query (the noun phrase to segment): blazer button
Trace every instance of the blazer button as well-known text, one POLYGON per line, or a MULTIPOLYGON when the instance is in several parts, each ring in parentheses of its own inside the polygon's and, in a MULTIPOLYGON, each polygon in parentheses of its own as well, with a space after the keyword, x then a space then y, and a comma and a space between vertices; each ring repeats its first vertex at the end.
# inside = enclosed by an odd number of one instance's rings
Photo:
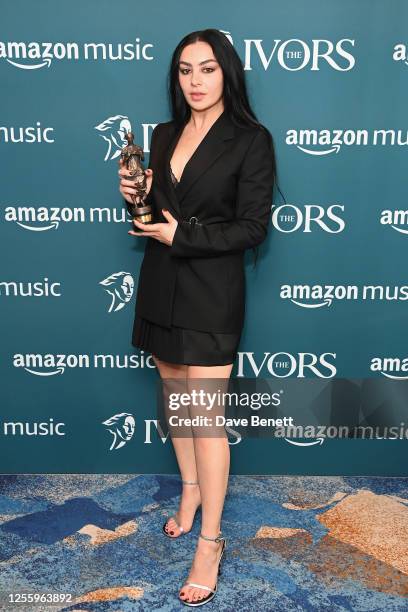
POLYGON ((193 228, 194 226, 198 221, 197 217, 193 216, 192 216, 189 221, 190 224, 193 228))

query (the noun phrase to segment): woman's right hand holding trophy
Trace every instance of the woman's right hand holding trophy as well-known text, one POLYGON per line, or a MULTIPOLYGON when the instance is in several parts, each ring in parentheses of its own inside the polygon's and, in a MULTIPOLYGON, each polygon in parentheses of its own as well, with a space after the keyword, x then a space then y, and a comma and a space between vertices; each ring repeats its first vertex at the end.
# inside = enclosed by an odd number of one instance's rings
MULTIPOLYGON (((127 178, 130 174, 130 173, 126 168, 123 160, 120 157, 119 162, 119 169, 118 173, 120 177, 120 185, 119 190, 121 194, 124 198, 129 204, 133 204, 133 199, 132 201, 131 195, 137 195, 138 192, 135 188, 135 181, 127 178)), ((145 169, 146 181, 146 195, 149 193, 152 185, 153 175, 153 170, 149 168, 145 169)))

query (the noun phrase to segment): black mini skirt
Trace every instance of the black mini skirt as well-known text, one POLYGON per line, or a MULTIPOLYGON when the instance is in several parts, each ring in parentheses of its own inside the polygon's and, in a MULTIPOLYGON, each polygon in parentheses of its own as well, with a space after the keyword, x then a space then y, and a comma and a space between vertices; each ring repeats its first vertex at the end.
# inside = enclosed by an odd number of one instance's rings
POLYGON ((235 361, 241 334, 240 332, 232 333, 219 333, 199 331, 175 326, 168 328, 142 318, 135 314, 132 336, 132 345, 151 353, 159 359, 170 363, 207 366, 231 364, 235 361))

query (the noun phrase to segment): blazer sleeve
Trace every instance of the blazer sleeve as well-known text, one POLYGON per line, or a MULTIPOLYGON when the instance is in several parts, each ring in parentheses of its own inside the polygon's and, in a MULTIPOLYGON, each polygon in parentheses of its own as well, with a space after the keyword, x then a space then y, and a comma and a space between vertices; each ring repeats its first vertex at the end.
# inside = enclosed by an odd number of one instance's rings
POLYGON ((270 147, 267 135, 263 130, 259 128, 247 151, 240 169, 237 190, 236 218, 231 221, 219 222, 210 224, 192 225, 187 221, 183 220, 179 222, 170 247, 170 255, 178 257, 207 257, 233 251, 241 251, 255 246, 261 243, 266 237, 272 203, 272 199, 275 176, 275 161, 273 145, 270 147))

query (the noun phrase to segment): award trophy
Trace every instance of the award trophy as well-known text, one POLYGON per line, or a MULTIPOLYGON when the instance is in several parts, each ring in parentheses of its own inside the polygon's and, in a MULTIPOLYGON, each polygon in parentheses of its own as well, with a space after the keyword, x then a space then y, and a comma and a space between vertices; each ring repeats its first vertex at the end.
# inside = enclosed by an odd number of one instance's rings
POLYGON ((124 166, 129 172, 128 180, 134 180, 137 193, 131 195, 132 205, 126 201, 127 210, 132 217, 145 224, 151 223, 153 219, 152 210, 152 206, 145 204, 146 192, 147 184, 144 169, 141 163, 144 158, 143 150, 140 146, 133 144, 134 136, 132 132, 127 132, 125 137, 129 145, 122 148, 121 159, 123 160, 124 166))

